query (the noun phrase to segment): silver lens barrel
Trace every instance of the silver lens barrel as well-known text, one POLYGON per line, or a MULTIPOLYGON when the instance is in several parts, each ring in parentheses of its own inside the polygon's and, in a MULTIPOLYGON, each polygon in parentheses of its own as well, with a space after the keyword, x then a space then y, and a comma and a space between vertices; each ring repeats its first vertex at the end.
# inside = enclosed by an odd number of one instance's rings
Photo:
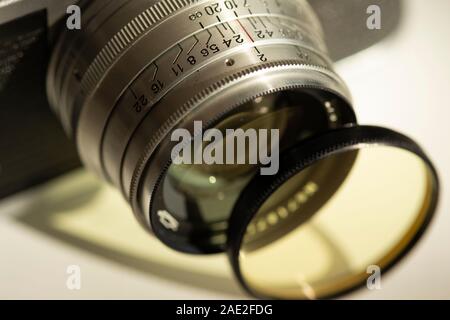
POLYGON ((48 91, 51 104, 61 119, 68 133, 75 137, 82 160, 87 166, 119 188, 130 203, 140 222, 150 230, 151 224, 149 212, 154 189, 170 159, 170 133, 177 128, 189 128, 194 120, 209 121, 234 110, 245 103, 269 94, 291 90, 306 92, 319 101, 328 114, 330 129, 356 123, 349 101, 350 97, 345 85, 332 69, 319 22, 307 2, 303 0, 213 0, 206 1, 170 0, 155 1, 141 0, 86 1, 83 10, 83 25, 81 31, 66 31, 56 46, 50 65, 48 80, 48 91))

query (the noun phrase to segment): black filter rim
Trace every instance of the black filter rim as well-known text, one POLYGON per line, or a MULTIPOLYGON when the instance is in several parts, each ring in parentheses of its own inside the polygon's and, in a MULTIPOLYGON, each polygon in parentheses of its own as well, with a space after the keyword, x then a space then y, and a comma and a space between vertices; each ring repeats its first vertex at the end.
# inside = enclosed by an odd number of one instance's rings
MULTIPOLYGON (((227 253, 233 270, 239 282, 248 293, 258 298, 267 299, 278 299, 278 297, 270 297, 255 291, 247 284, 241 271, 239 259, 241 250, 241 245, 249 225, 261 207, 272 194, 277 190, 288 180, 306 168, 325 158, 336 154, 369 147, 388 146, 406 150, 416 155, 423 160, 430 170, 432 187, 430 203, 422 224, 407 246, 392 260, 383 268, 383 273, 389 270, 408 254, 423 235, 429 226, 435 213, 439 196, 439 180, 437 171, 430 160, 420 146, 411 139, 397 132, 383 127, 354 125, 350 127, 331 130, 302 142, 280 155, 280 170, 276 175, 270 176, 258 175, 249 183, 242 193, 235 206, 229 221, 229 225, 227 237, 227 253)), ((353 291, 360 288, 364 283, 361 283, 321 298, 330 299, 353 291)))

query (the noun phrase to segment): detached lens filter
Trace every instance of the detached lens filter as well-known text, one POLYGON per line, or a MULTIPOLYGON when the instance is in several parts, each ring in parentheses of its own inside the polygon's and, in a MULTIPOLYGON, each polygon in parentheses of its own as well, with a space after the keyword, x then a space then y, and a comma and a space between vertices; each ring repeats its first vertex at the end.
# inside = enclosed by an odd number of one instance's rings
POLYGON ((431 163, 417 144, 405 136, 384 128, 364 126, 347 128, 331 131, 304 142, 282 154, 280 158, 280 170, 276 176, 256 176, 241 195, 231 216, 228 237, 229 255, 234 269, 242 285, 252 294, 262 298, 307 299, 329 298, 349 291, 367 283, 369 266, 377 266, 384 273, 412 248, 428 225, 435 210, 438 194, 438 177, 431 163))

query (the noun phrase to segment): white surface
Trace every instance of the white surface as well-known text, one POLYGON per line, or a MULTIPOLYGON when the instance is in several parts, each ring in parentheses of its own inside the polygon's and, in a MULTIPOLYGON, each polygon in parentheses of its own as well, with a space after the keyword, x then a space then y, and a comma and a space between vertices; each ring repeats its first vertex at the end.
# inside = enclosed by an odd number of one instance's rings
POLYGON ((372 292, 362 291, 350 297, 359 298, 450 298, 450 190, 447 186, 450 182, 450 21, 450 2, 446 0, 433 1, 409 0, 405 2, 405 11, 400 30, 388 40, 339 64, 338 71, 347 83, 353 94, 356 109, 360 123, 386 126, 407 134, 418 141, 435 164, 440 175, 442 187, 441 200, 436 219, 424 239, 414 251, 400 265, 384 278, 382 291, 372 292))
MULTIPOLYGON (((370 292, 363 289, 348 298, 397 298, 450 298, 450 191, 447 187, 450 182, 450 67, 450 2, 446 0, 407 0, 405 4, 405 11, 400 30, 386 41, 339 64, 338 69, 352 91, 360 123, 382 125, 404 132, 418 141, 426 150, 435 163, 440 173, 442 186, 441 202, 436 219, 423 241, 400 265, 382 279, 382 290, 370 292)), ((158 278, 97 257, 84 251, 64 244, 24 226, 14 219, 15 213, 27 205, 28 194, 21 198, 12 199, 0 206, 0 298, 112 298, 207 299, 241 297, 214 292, 158 278), (82 291, 70 291, 66 289, 66 266, 76 264, 82 267, 82 291)))

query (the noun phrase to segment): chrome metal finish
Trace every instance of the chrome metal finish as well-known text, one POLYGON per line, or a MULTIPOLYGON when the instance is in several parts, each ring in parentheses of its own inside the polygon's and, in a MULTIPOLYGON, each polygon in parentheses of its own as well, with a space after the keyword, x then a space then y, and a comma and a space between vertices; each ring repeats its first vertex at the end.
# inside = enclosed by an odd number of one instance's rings
MULTIPOLYGON (((306 0, 173 0, 151 1, 146 0, 118 1, 97 0, 89 3, 84 9, 84 25, 80 33, 65 33, 57 46, 50 65, 48 84, 51 103, 61 118, 67 131, 75 136, 83 162, 90 168, 119 188, 130 202, 139 220, 150 229, 149 210, 153 189, 170 156, 168 137, 174 128, 188 127, 194 118, 206 121, 251 99, 273 92, 301 88, 309 90, 328 106, 333 101, 332 109, 351 109, 349 93, 344 84, 332 70, 319 22, 306 0)), ((340 126, 353 122, 355 118, 339 119, 330 119, 331 125, 340 126)))

